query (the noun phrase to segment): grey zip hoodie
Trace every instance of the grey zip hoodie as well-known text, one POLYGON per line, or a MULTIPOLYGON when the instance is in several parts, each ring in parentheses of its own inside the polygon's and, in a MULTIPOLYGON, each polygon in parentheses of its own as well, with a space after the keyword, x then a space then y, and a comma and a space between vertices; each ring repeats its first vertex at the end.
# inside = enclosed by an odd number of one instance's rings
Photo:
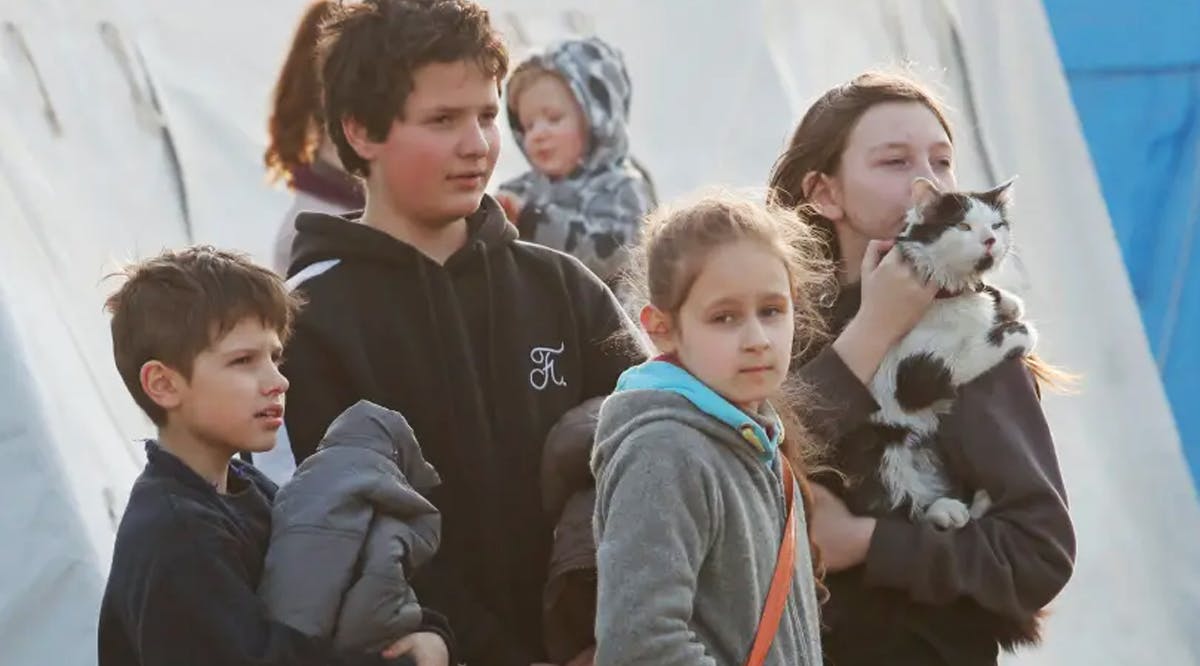
POLYGON ((422 495, 440 483, 434 468, 425 461, 411 428, 401 414, 367 401, 359 401, 333 420, 317 452, 302 463, 291 480, 277 492, 273 508, 271 538, 258 591, 274 618, 310 635, 332 638, 338 647, 374 651, 420 628, 424 613, 408 581, 414 569, 432 557, 440 542, 441 518, 436 508, 422 495))
MULTIPOLYGON (((669 390, 646 389, 615 392, 601 409, 592 466, 597 482, 595 523, 599 577, 595 666, 740 666, 747 658, 772 579, 786 516, 778 463, 766 464, 733 427, 696 407, 688 398, 669 390)), ((804 521, 797 491, 797 538, 794 580, 786 608, 766 662, 770 666, 818 666, 821 662, 818 611, 804 521)))

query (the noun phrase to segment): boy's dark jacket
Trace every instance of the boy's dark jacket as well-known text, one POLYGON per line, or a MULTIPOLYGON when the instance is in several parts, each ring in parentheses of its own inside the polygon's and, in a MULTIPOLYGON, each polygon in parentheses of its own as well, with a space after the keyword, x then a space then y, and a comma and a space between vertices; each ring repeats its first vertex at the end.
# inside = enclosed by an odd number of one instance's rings
MULTIPOLYGON (((237 460, 231 461, 227 495, 221 495, 180 460, 151 441, 147 445, 147 465, 135 483, 118 531, 111 571, 100 609, 98 641, 98 666, 304 666, 410 664, 407 658, 389 661, 373 654, 336 653, 330 641, 310 637, 270 619, 265 605, 256 595, 270 533, 270 514, 276 486, 250 466, 237 460)), ((439 632, 450 644, 448 627, 437 615, 426 611, 424 630, 439 632)))
POLYGON ((521 241, 494 199, 485 197, 479 210, 468 218, 468 241, 442 265, 381 231, 334 216, 301 214, 289 282, 308 299, 286 351, 283 372, 291 382, 285 428, 298 463, 311 454, 330 421, 353 402, 363 398, 402 413, 408 419, 426 456, 444 480, 431 496, 443 516, 443 541, 438 555, 413 581, 422 603, 448 615, 466 661, 476 666, 520 664, 544 660, 541 609, 553 527, 542 511, 539 471, 546 434, 566 411, 589 398, 610 393, 621 371, 640 359, 638 353, 616 339, 628 322, 610 291, 573 257, 521 241))

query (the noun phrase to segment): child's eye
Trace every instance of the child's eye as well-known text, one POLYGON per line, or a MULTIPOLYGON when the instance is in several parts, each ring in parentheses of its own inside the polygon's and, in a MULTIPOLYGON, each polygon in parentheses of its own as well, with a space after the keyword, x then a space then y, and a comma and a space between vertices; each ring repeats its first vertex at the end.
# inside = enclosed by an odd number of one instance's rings
POLYGON ((761 309, 760 315, 764 317, 772 317, 784 314, 784 309, 780 307, 776 306, 769 306, 761 309))
POLYGON ((253 357, 248 355, 236 357, 231 363, 233 365, 247 365, 252 361, 253 357))
POLYGON ((450 124, 452 118, 448 115, 441 115, 435 117, 431 120, 432 124, 443 126, 450 124))
POLYGON ((952 167, 952 160, 949 158, 942 158, 935 161, 936 165, 942 168, 947 170, 952 167))
POLYGON ((494 123, 498 116, 498 113, 494 112, 485 112, 481 117, 485 125, 490 125, 494 123))
POLYGON ((886 160, 882 163, 887 166, 906 166, 909 161, 905 158, 898 158, 890 158, 886 160))
POLYGON ((719 314, 712 317, 711 322, 719 324, 727 324, 732 323, 736 320, 736 316, 732 314, 726 313, 722 313, 724 314, 719 314))

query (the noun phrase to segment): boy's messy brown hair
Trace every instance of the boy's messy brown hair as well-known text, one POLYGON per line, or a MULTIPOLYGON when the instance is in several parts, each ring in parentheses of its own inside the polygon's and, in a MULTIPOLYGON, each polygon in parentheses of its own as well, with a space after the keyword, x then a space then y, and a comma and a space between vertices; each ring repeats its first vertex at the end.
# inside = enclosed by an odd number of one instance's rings
POLYGON ((104 308, 112 315, 111 326, 114 358, 119 374, 136 403, 157 426, 165 425, 166 413, 142 389, 140 377, 142 365, 155 359, 190 378, 196 357, 247 317, 254 317, 277 332, 282 342, 288 338, 300 301, 273 271, 255 264, 245 255, 219 250, 209 246, 197 246, 181 250, 165 252, 155 257, 126 267, 114 274, 126 280, 107 300, 104 308))
POLYGON ((423 66, 433 63, 474 62, 487 76, 495 78, 498 92, 508 69, 509 56, 501 37, 491 24, 488 11, 470 0, 365 0, 339 5, 323 25, 318 49, 327 131, 337 150, 340 160, 348 172, 363 177, 368 176, 369 164, 349 145, 342 126, 342 118, 351 118, 362 124, 373 141, 384 141, 394 119, 402 119, 406 100, 412 90, 414 73, 423 66))

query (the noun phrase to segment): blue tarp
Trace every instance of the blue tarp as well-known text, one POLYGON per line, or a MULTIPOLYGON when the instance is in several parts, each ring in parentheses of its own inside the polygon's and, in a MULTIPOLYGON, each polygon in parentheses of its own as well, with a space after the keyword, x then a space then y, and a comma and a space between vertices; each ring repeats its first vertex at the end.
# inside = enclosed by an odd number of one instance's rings
POLYGON ((1195 482, 1200 483, 1200 161, 1200 2, 1184 0, 1110 0, 1099 5, 1092 0, 1044 0, 1071 91, 1136 296, 1151 349, 1160 370, 1195 482))

